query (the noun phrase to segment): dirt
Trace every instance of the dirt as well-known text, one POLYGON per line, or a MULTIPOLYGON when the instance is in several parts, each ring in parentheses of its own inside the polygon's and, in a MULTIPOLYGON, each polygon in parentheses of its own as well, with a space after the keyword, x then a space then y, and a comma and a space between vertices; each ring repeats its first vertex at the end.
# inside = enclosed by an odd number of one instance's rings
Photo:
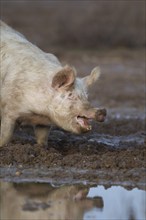
POLYGON ((13 139, 7 146, 3 147, 0 151, 1 178, 6 179, 17 179, 46 180, 51 179, 59 183, 60 182, 86 181, 91 182, 106 182, 107 184, 123 182, 142 186, 145 185, 145 173, 146 145, 145 138, 146 134, 145 129, 145 71, 144 50, 134 50, 132 51, 121 49, 113 51, 76 51, 78 50, 66 51, 59 50, 55 51, 63 63, 69 63, 75 66, 79 72, 78 76, 83 76, 89 73, 94 66, 100 65, 102 73, 101 77, 98 83, 91 88, 89 99, 93 105, 106 107, 108 114, 106 121, 103 123, 92 123, 93 127, 91 132, 81 135, 76 135, 72 134, 54 126, 50 128, 50 133, 48 141, 48 147, 41 147, 36 144, 34 137, 33 131, 31 127, 20 127, 16 129, 13 139))
MULTIPOLYGON (((138 167, 137 168, 143 167, 143 165, 145 154, 145 147, 142 139, 144 136, 144 132, 142 131, 135 132, 134 134, 122 135, 122 129, 119 129, 114 137, 106 132, 107 128, 110 129, 111 123, 114 130, 119 126, 123 126, 122 123, 126 126, 125 129, 130 130, 130 126, 125 125, 131 122, 131 118, 130 120, 123 121, 116 121, 110 120, 110 121, 98 126, 94 124, 94 128, 92 132, 80 136, 74 135, 57 128, 52 128, 48 142, 48 147, 41 147, 36 144, 34 139, 29 128, 16 132, 16 135, 13 141, 1 150, 1 165, 20 165, 20 164, 28 166, 42 166, 44 165, 49 168, 52 167, 73 167, 83 169, 113 168, 121 169, 138 167), (121 134, 119 137, 118 133, 121 134)), ((135 119, 135 123, 133 122, 132 126, 140 127, 140 121, 135 119)))

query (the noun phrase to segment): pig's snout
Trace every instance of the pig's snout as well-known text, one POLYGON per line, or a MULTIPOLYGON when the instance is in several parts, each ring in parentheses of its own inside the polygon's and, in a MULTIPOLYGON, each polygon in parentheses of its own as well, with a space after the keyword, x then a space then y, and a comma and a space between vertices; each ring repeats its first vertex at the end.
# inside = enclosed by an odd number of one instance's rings
POLYGON ((100 122, 104 122, 105 118, 107 114, 107 112, 105 108, 100 108, 99 110, 98 108, 95 114, 95 117, 96 121, 100 122))

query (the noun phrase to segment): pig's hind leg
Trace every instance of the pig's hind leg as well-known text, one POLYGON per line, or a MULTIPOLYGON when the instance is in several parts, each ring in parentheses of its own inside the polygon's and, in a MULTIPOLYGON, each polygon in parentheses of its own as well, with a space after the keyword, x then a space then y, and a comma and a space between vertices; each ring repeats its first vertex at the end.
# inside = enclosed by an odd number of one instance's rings
POLYGON ((36 138, 37 141, 37 144, 43 146, 47 146, 48 144, 48 137, 50 128, 46 126, 41 125, 37 125, 36 127, 35 125, 35 131, 34 129, 36 138))
POLYGON ((11 118, 13 117, 6 116, 2 116, 1 119, 1 130, 0 143, 0 147, 4 146, 4 145, 8 144, 9 140, 10 141, 13 134, 14 129, 15 125, 15 119, 11 118))

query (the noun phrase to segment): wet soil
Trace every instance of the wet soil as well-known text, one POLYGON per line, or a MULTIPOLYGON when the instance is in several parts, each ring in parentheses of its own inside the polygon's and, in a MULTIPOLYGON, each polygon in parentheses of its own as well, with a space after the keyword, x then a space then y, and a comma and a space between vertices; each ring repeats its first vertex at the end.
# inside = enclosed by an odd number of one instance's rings
POLYGON ((21 180, 46 181, 50 180, 57 183, 72 182, 78 182, 82 181, 104 183, 110 184, 123 182, 130 185, 134 184, 143 187, 145 184, 145 174, 146 144, 145 139, 146 135, 145 128, 145 71, 144 50, 128 51, 123 49, 114 51, 79 51, 73 50, 71 52, 59 50, 56 52, 63 63, 69 63, 75 66, 79 72, 78 76, 83 76, 89 73, 94 66, 100 65, 102 73, 101 77, 97 84, 90 89, 90 94, 89 98, 92 104, 96 106, 103 106, 107 108, 108 114, 106 121, 100 124, 92 122, 93 128, 90 132, 79 136, 72 134, 54 126, 50 128, 50 133, 48 141, 48 147, 41 147, 36 144, 34 137, 33 131, 31 127, 21 127, 16 129, 12 142, 0 150, 1 178, 9 180, 21 180))

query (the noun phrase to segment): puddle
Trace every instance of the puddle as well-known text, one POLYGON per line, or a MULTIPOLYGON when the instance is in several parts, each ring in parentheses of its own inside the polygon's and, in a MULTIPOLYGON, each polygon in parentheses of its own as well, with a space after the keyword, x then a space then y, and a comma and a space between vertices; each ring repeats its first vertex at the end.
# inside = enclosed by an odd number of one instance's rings
POLYGON ((121 186, 112 186, 107 189, 103 186, 100 185, 96 186, 76 184, 77 185, 67 185, 55 186, 48 183, 23 183, 1 182, 1 204, 0 208, 1 214, 1 219, 6 220, 6 219, 33 220, 47 219, 50 220, 70 220, 68 219, 77 220, 93 220, 97 219, 104 220, 115 220, 119 219, 122 220, 131 219, 144 220, 146 217, 146 211, 145 207, 146 203, 146 191, 135 188, 128 190, 121 186))
POLYGON ((146 207, 145 209, 146 201, 146 192, 142 190, 135 188, 131 190, 127 190, 124 188, 120 186, 113 186, 111 187, 112 188, 106 189, 102 186, 97 186, 99 187, 94 187, 90 188, 89 192, 87 197, 91 197, 92 198, 97 196, 102 197, 104 204, 103 209, 94 208, 86 213, 85 214, 83 219, 85 220, 92 219, 92 220, 99 219, 104 220, 102 219, 108 220, 115 220, 119 219, 122 220, 131 219, 144 220, 146 217, 146 207))
POLYGON ((101 135, 92 135, 94 136, 87 141, 90 143, 95 143, 102 144, 109 147, 120 148, 125 147, 125 148, 129 146, 139 146, 143 144, 144 144, 144 135, 137 133, 138 134, 133 134, 125 136, 115 136, 115 137, 108 135, 104 135, 104 133, 101 137, 101 135))

